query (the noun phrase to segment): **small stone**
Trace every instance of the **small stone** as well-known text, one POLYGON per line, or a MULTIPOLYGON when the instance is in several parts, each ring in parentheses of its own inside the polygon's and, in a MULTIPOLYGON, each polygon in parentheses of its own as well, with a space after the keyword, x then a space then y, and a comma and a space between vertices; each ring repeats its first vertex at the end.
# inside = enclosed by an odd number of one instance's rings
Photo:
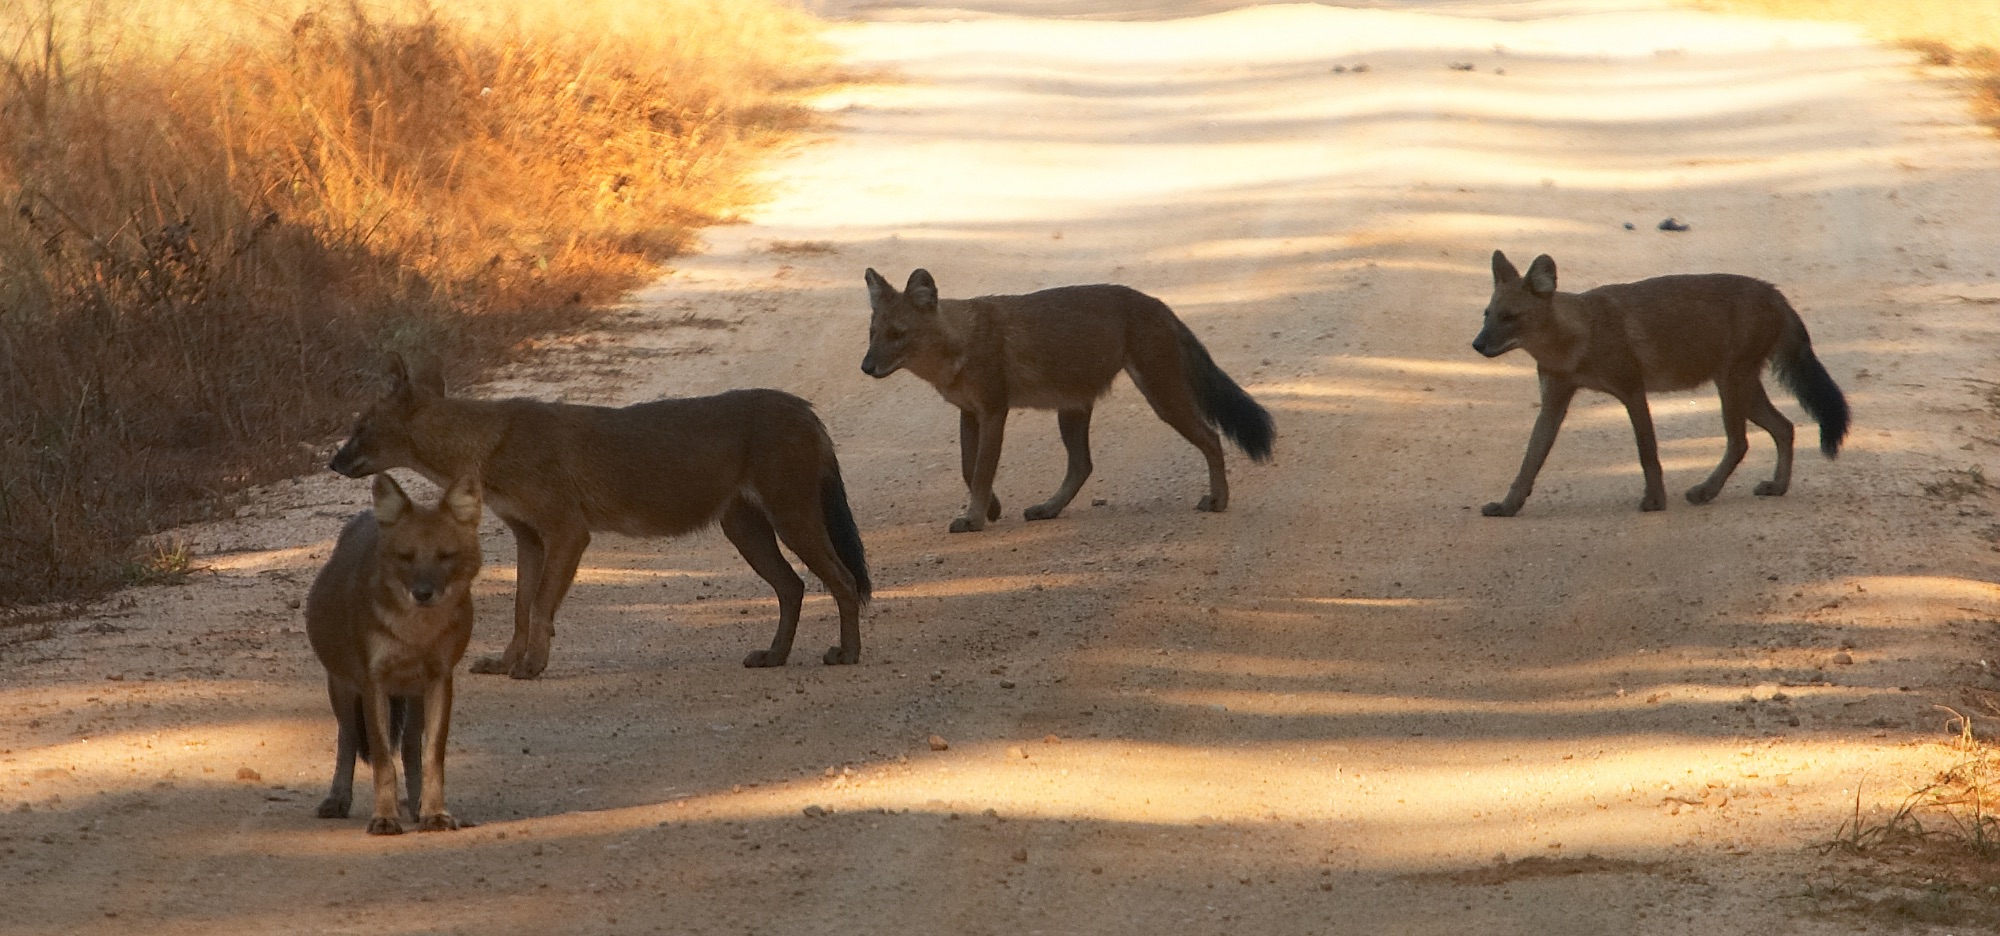
POLYGON ((1013 745, 1006 748, 1006 756, 1011 759, 1024 759, 1028 756, 1025 750, 1019 745, 1013 745))
POLYGON ((825 817, 831 814, 831 811, 819 805, 815 804, 804 808, 802 812, 806 817, 816 819, 825 817))
POLYGON ((1091 502, 1091 506, 1096 507, 1102 507, 1108 505, 1108 500, 1104 498, 1093 498, 1091 502))
POLYGON ((296 610, 301 607, 301 601, 297 597, 286 600, 286 607, 289 609, 296 610))
POLYGON ((1012 689, 1016 687, 1016 683, 1011 680, 1002 680, 999 684, 1000 688, 1005 689, 1012 689))
POLYGON ((1012 860, 1018 863, 1024 863, 1028 861, 1028 851, 1024 848, 1013 851, 1012 860))
POLYGON ((240 781, 258 781, 262 779, 258 771, 248 767, 240 767, 236 773, 236 778, 240 781))
POLYGON ((1850 665, 1854 662, 1852 656, 1848 653, 1843 651, 1835 654, 1832 658, 1832 662, 1839 665, 1850 665))
POLYGON ((947 740, 938 734, 933 734, 928 737, 928 744, 931 750, 935 752, 941 752, 949 749, 949 744, 947 740))
POLYGON ((1058 735, 1051 733, 1046 735, 1042 741, 1046 744, 1053 745, 1060 744, 1061 740, 1058 735))

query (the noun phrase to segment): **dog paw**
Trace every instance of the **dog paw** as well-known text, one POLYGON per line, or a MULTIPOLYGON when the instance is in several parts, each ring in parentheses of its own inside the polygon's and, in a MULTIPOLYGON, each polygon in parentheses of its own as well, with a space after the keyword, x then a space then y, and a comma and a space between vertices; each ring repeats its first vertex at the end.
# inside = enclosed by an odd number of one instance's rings
POLYGON ((373 817, 366 830, 368 835, 398 835, 403 834, 404 830, 400 820, 396 817, 373 817))
POLYGON ((351 800, 343 799, 330 796, 319 804, 316 810, 316 817, 324 819, 348 818, 350 811, 351 800))
POLYGON ((1703 505, 1711 502, 1717 496, 1717 492, 1708 489, 1706 485, 1698 485, 1687 490, 1685 496, 1688 502, 1695 505, 1703 505))
POLYGON ((1767 481, 1759 482, 1753 489, 1755 495, 1771 497, 1786 495, 1789 485, 1782 485, 1774 481, 1767 481))
POLYGON ((1200 512, 1224 512, 1227 508, 1227 500, 1218 500, 1212 495, 1204 495, 1198 502, 1195 509, 1200 512))
POLYGON ((1052 508, 1045 504, 1038 504, 1024 510, 1023 517, 1029 521, 1036 521, 1056 518, 1060 513, 1062 508, 1052 508))
POLYGON ((1639 507, 1642 512, 1652 512, 1664 510, 1666 505, 1664 492, 1658 493, 1649 493, 1643 497, 1639 507))
POLYGON ((837 645, 828 649, 823 656, 823 663, 827 665, 852 665, 859 663, 859 651, 858 647, 850 651, 837 645))
POLYGON ((445 812, 420 817, 417 831, 426 832, 455 831, 461 829, 461 824, 457 818, 445 812))
POLYGON ((1482 507, 1482 515, 1490 517, 1513 517, 1518 511, 1518 506, 1511 507, 1501 502, 1491 502, 1482 507))
POLYGON ((780 654, 770 650, 756 650, 747 655, 742 664, 747 668, 760 668, 781 667, 786 664, 788 653, 780 654))
POLYGON ((512 667, 507 673, 511 678, 519 680, 529 680, 537 678, 546 667, 546 660, 534 660, 524 654, 512 667))
POLYGON ((989 498, 989 504, 987 514, 988 521, 994 521, 998 520, 1002 512, 1002 508, 997 496, 989 498))
POLYGON ((975 522, 968 518, 963 517, 953 520, 947 529, 950 533, 978 532, 984 528, 984 521, 975 522))
POLYGON ((469 666, 469 672, 477 674, 508 674, 512 666, 505 660, 504 656, 486 656, 476 660, 469 666))

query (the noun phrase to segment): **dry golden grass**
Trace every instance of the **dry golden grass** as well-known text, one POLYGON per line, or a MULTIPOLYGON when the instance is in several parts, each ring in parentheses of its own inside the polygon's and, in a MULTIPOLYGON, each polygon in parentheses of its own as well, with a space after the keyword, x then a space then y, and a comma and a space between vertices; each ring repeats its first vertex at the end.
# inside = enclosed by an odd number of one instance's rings
POLYGON ((811 18, 777 0, 491 0, 445 4, 275 1, 197 4, 168 0, 45 0, 0 5, 0 606, 90 594, 150 566, 131 546, 136 536, 197 515, 233 489, 308 467, 312 449, 340 430, 388 349, 442 354, 459 380, 502 358, 522 337, 587 321, 591 307, 642 279, 696 229, 745 203, 747 161, 804 118, 795 93, 832 79, 811 18))
POLYGON ((1786 18, 1851 22, 1865 27, 1872 35, 1922 52, 1930 64, 1961 67, 1966 76, 1970 94, 1983 121, 2000 131, 2000 4, 1986 0, 1688 0, 1691 6, 1718 11, 1786 18))

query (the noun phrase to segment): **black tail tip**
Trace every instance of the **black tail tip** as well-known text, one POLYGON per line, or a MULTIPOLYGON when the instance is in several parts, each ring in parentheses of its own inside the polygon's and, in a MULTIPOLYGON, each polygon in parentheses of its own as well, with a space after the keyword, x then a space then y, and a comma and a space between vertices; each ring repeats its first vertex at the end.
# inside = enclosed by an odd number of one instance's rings
POLYGON ((1831 459, 1837 456, 1849 429, 1850 413, 1845 397, 1835 387, 1818 394, 1811 399, 1801 401, 1811 403, 1807 410, 1815 417, 1820 429, 1820 450, 1825 457, 1831 459))

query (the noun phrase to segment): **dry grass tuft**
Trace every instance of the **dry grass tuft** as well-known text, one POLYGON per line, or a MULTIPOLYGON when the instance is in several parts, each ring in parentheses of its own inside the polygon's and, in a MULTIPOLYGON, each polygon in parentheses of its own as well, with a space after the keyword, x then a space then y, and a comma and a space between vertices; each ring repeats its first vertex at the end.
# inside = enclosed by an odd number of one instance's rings
POLYGON ((1974 736, 1971 718, 1941 705, 1955 727, 1958 760, 1885 816, 1863 816, 1858 788, 1853 813, 1819 850, 1849 856, 1858 862, 1837 879, 1812 883, 1803 896, 1818 902, 1819 909, 1846 917, 1859 914, 1902 925, 1969 926, 2000 930, 2000 888, 1993 885, 1996 858, 2000 859, 2000 786, 2000 755, 1974 736))
POLYGON ((33 0, 0 6, 0 607, 90 594, 132 576, 134 537, 194 517, 226 491, 308 468, 363 397, 385 350, 440 353, 460 380, 502 358, 525 336, 575 326, 686 243, 694 228, 726 217, 752 195, 743 181, 747 159, 805 120, 795 92, 832 79, 810 17, 776 0, 491 0, 435 6, 420 0, 187 4, 156 0, 33 0))

